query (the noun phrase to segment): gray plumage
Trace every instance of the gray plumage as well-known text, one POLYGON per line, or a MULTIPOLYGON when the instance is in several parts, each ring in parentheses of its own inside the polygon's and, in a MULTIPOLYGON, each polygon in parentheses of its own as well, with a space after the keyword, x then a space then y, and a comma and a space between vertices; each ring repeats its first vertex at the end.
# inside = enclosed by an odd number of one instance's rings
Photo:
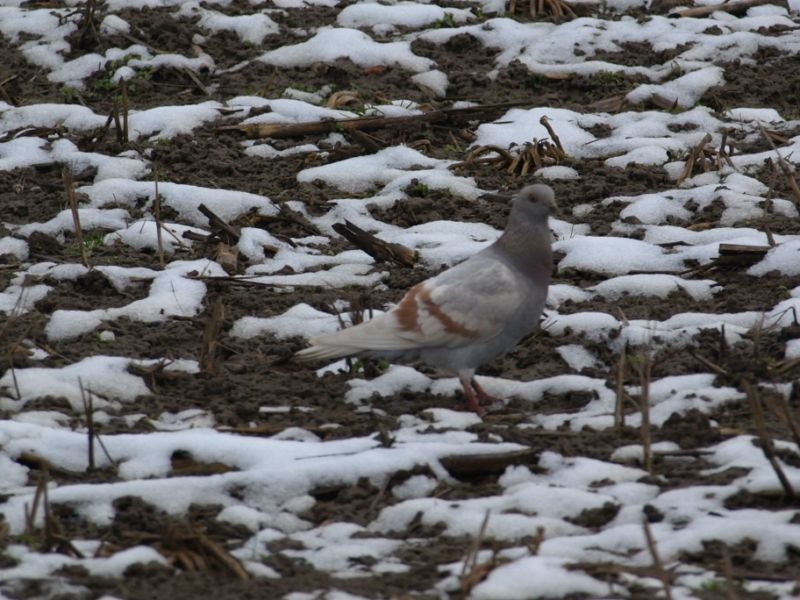
POLYGON ((494 243, 463 262, 413 287, 392 310, 360 325, 313 338, 310 347, 297 353, 296 358, 302 361, 327 360, 356 355, 386 358, 391 361, 407 362, 417 360, 458 373, 469 405, 478 414, 484 413, 478 402, 497 400, 484 392, 473 377, 477 367, 509 351, 537 327, 546 300, 552 267, 552 255, 548 217, 557 209, 553 191, 548 185, 536 184, 525 187, 513 196, 511 213, 505 231, 494 243))

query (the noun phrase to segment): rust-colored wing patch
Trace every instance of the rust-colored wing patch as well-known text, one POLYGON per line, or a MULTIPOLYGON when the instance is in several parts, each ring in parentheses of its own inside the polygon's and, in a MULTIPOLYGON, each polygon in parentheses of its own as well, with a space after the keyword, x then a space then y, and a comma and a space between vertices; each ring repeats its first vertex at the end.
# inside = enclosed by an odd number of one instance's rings
POLYGON ((479 333, 462 325, 454 320, 448 315, 431 299, 429 290, 423 288, 417 292, 425 308, 431 316, 441 323, 445 332, 460 335, 466 337, 477 337, 479 333))
POLYGON ((421 332, 421 327, 419 320, 419 306, 417 298, 423 288, 424 281, 416 285, 409 290, 394 310, 398 322, 399 328, 403 331, 408 331, 421 332))

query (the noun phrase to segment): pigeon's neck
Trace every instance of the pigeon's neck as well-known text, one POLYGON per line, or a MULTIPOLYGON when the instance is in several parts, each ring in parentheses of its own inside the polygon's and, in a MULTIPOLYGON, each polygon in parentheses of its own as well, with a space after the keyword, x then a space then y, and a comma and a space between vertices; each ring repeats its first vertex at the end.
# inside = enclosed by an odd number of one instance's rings
POLYGON ((494 246, 496 250, 500 252, 522 273, 538 282, 549 282, 552 270, 551 234, 546 219, 533 223, 520 220, 509 224, 494 246))

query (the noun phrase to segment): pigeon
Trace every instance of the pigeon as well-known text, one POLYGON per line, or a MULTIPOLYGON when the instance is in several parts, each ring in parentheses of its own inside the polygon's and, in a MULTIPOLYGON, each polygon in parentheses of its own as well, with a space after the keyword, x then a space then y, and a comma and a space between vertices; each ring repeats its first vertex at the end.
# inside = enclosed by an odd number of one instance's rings
POLYGON ((535 184, 524 187, 512 197, 512 207, 506 228, 494 243, 462 262, 412 287, 393 309, 359 325, 316 337, 310 341, 311 346, 295 354, 298 361, 329 360, 352 356, 366 356, 401 362, 421 361, 431 366, 456 373, 463 388, 468 407, 480 416, 485 412, 480 403, 495 403, 499 401, 485 392, 474 377, 477 367, 508 352, 537 327, 546 301, 552 268, 551 234, 548 225, 548 217, 557 210, 554 191, 547 185, 535 184))

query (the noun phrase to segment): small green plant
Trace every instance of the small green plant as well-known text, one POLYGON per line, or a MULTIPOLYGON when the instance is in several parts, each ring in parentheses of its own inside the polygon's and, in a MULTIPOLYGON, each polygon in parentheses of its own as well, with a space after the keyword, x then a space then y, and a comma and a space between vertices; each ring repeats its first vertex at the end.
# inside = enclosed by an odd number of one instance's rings
POLYGON ((548 78, 541 74, 537 73, 533 73, 529 75, 527 82, 527 86, 531 89, 537 89, 544 86, 549 82, 548 78))
POLYGON ((143 80, 150 80, 155 72, 155 68, 151 66, 146 66, 137 70, 136 78, 143 80))
POLYGON ((429 187, 425 184, 416 180, 414 180, 407 191, 408 194, 413 197, 423 197, 429 194, 429 187))
POLYGON ((445 15, 434 23, 434 28, 452 28, 457 27, 452 13, 445 13, 445 15))
POLYGON ((487 20, 487 15, 483 12, 481 8, 477 7, 472 7, 470 10, 477 20, 480 22, 487 20))
POLYGON ((721 593, 725 591, 726 587, 724 581, 719 579, 712 579, 707 581, 706 581, 701 584, 701 589, 707 592, 716 593, 721 593))
POLYGON ((591 76, 593 81, 599 85, 614 86, 620 85, 624 83, 625 79, 624 73, 617 71, 610 71, 602 70, 596 72, 591 76))
POLYGON ((77 97, 77 92, 74 88, 70 86, 64 85, 61 89, 61 93, 65 103, 72 103, 76 101, 77 97))
POLYGON ((361 359, 357 358, 347 358, 346 362, 348 366, 348 371, 349 375, 365 375, 365 364, 361 359))
POLYGON ((92 87, 95 92, 109 92, 115 90, 118 85, 114 82, 113 82, 110 75, 106 76, 96 80, 92 83, 92 87))
MULTIPOLYGON (((100 231, 96 231, 83 236, 83 245, 86 253, 90 255, 99 248, 103 247, 105 234, 100 231)), ((65 255, 72 257, 76 257, 82 255, 77 239, 65 246, 64 251, 65 255)))
POLYGON ((104 245, 104 241, 105 235, 101 232, 97 231, 85 237, 84 238, 84 247, 86 248, 87 252, 91 253, 104 245))
MULTIPOLYGON (((112 80, 119 68, 126 66, 131 60, 142 58, 137 54, 127 54, 119 59, 106 63, 105 67, 101 75, 90 80, 89 85, 90 94, 106 97, 110 94, 115 93, 119 90, 120 82, 112 80)), ((135 68, 135 75, 127 81, 129 94, 136 92, 136 82, 141 81, 150 80, 155 70, 150 66, 143 66, 145 67, 135 68)))
POLYGON ((446 154, 451 155, 460 155, 464 152, 462 150, 453 144, 445 144, 442 149, 446 154))

